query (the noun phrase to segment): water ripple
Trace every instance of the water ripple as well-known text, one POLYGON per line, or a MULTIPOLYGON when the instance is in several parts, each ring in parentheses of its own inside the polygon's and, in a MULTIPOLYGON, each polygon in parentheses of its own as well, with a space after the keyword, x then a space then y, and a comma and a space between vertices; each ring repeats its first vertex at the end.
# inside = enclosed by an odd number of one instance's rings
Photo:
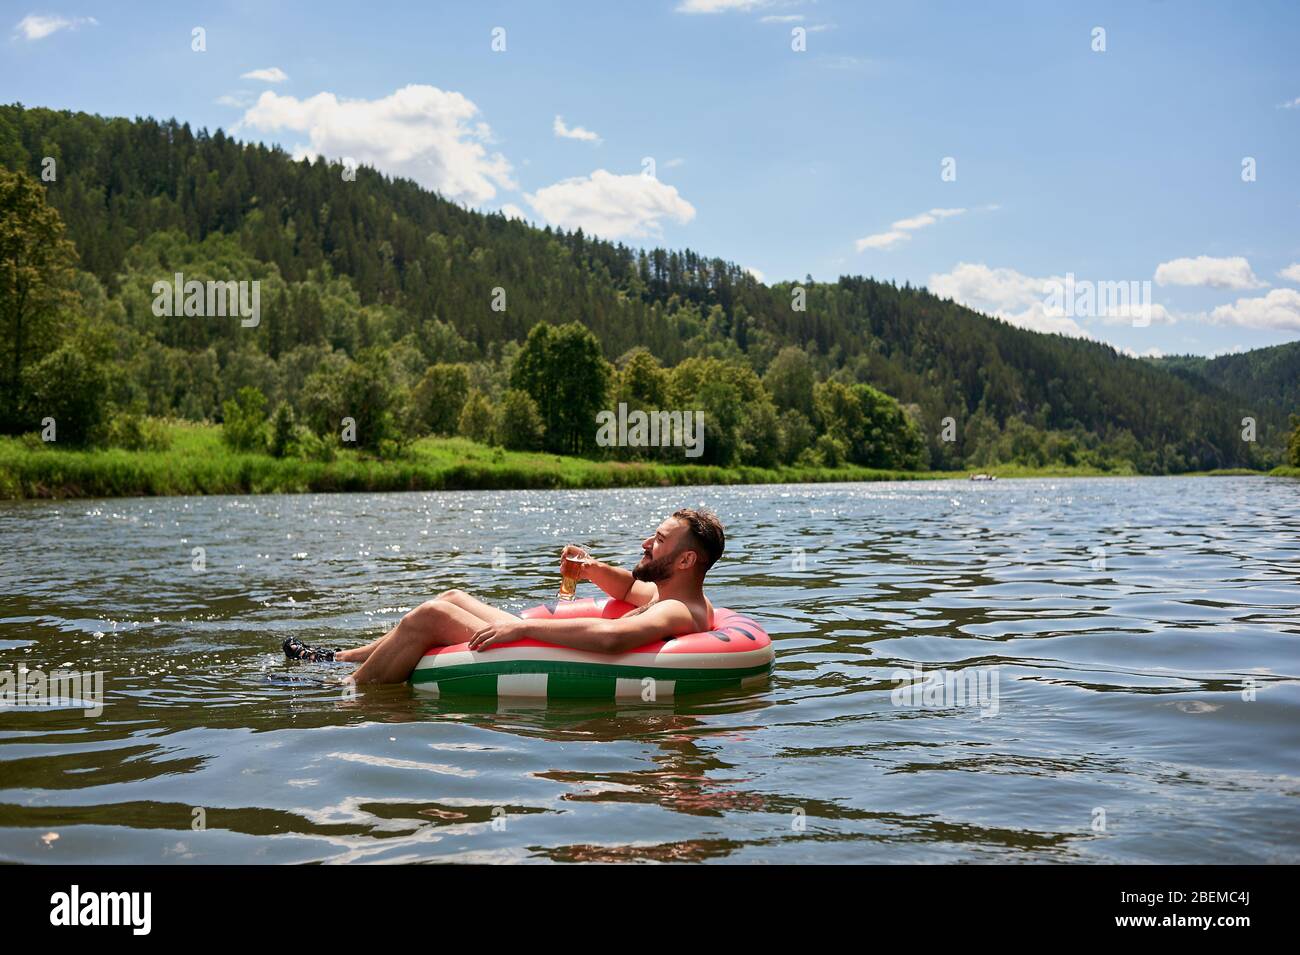
POLYGON ((1300 483, 1264 478, 1168 478, 585 491, 182 498, 0 504, 0 670, 69 668, 105 671, 106 707, 97 719, 74 709, 0 709, 0 860, 36 862, 575 861, 949 862, 953 861, 1298 862, 1300 829, 1300 483), (754 613, 778 642, 778 670, 769 690, 653 704, 427 700, 403 686, 345 693, 342 666, 285 667, 276 649, 285 636, 349 645, 375 637, 421 600, 455 586, 515 610, 552 596, 559 547, 577 541, 608 561, 635 561, 641 539, 668 511, 703 504, 717 509, 729 526, 728 554, 710 577, 715 602, 754 613), (946 697, 897 698, 917 670, 954 679, 997 678, 994 702, 946 697))

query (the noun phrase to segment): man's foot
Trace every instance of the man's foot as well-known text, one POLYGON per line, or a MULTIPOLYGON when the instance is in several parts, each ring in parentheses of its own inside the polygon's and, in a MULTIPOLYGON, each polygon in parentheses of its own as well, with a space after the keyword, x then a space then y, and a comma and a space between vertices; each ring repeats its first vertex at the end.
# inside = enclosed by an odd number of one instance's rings
POLYGON ((288 637, 283 643, 283 650, 287 659, 313 663, 320 662, 334 662, 335 650, 313 648, 294 637, 288 637))

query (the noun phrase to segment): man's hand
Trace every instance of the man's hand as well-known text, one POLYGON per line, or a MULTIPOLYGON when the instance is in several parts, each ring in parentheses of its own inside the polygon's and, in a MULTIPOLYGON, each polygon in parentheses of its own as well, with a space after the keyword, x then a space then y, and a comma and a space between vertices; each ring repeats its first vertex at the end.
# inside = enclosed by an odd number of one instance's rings
POLYGON ((563 550, 561 556, 561 573, 568 572, 565 576, 573 576, 580 580, 586 579, 587 566, 592 562, 590 556, 585 549, 577 545, 569 544, 563 550))
POLYGON ((527 638, 578 650, 605 653, 622 653, 670 636, 693 632, 696 628, 690 610, 679 599, 662 600, 643 612, 612 619, 589 617, 561 618, 534 618, 489 625, 480 629, 468 643, 470 650, 480 650, 486 647, 527 638))
POLYGON ((523 621, 510 621, 488 624, 474 634, 468 642, 468 647, 471 651, 484 650, 492 646, 515 642, 528 636, 525 625, 523 621))

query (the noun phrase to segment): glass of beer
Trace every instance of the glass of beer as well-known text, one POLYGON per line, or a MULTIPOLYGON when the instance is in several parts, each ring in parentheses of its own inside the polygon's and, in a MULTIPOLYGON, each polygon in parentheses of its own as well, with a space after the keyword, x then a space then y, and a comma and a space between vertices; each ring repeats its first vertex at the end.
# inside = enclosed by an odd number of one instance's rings
POLYGON ((573 600, 576 595, 577 585, 580 579, 583 565, 589 560, 588 555, 582 548, 571 545, 567 545, 561 553, 561 586, 555 597, 560 600, 573 600))

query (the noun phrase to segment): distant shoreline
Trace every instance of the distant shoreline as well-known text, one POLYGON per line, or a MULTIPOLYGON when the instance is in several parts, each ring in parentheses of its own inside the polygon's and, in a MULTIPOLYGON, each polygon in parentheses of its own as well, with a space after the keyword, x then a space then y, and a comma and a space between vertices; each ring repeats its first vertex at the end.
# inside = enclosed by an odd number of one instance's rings
MULTIPOLYGON (((762 468, 608 461, 499 449, 460 438, 424 438, 413 443, 405 456, 387 461, 345 450, 330 462, 232 451, 221 442, 219 426, 182 424, 171 426, 172 446, 166 451, 107 449, 77 450, 31 446, 16 438, 0 438, 0 500, 62 499, 189 495, 465 490, 586 489, 663 486, 824 483, 937 480, 968 480, 970 473, 989 473, 1000 479, 1093 477, 1136 477, 1137 473, 1066 467, 988 466, 978 471, 893 471, 850 466, 835 468, 798 467, 762 468)), ((1189 476, 1275 475, 1300 478, 1300 468, 1278 468, 1271 472, 1238 470, 1201 472, 1189 476)))

